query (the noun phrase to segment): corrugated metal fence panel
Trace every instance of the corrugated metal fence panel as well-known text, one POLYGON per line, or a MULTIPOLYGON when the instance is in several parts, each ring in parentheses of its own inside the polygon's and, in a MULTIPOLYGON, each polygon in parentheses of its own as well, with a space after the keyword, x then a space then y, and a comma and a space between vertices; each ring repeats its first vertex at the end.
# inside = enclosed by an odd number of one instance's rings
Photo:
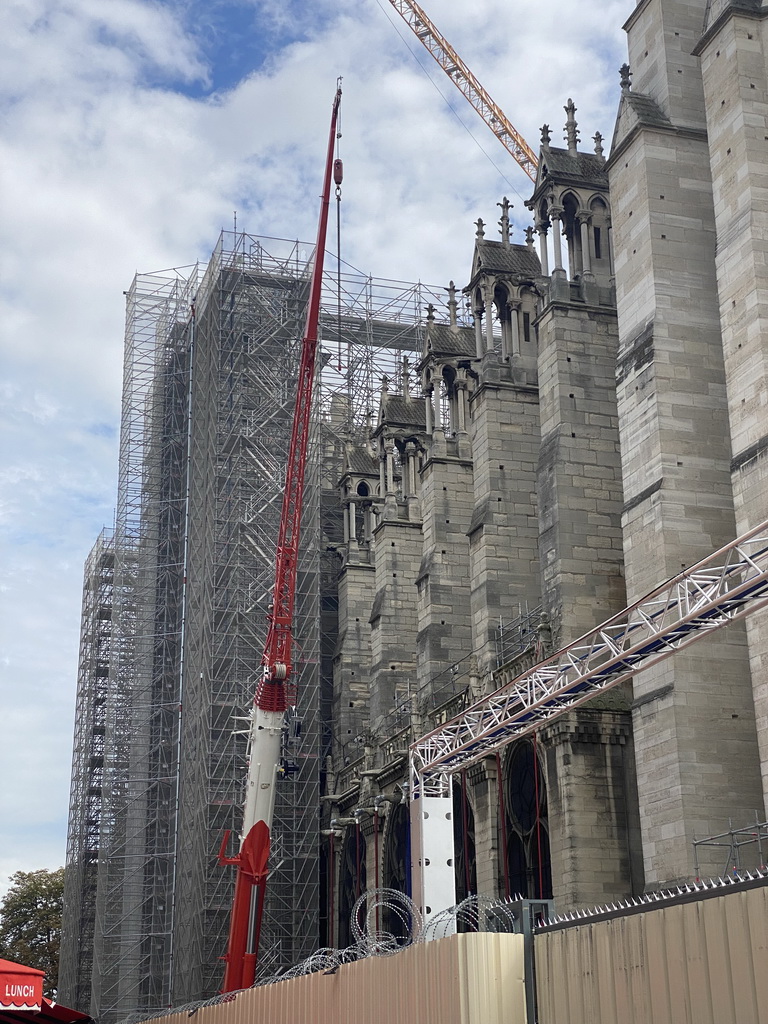
POLYGON ((480 933, 456 935, 411 947, 391 957, 375 957, 340 967, 335 974, 319 973, 243 992, 228 1002, 198 1009, 191 1022, 186 1011, 157 1019, 157 1024, 526 1024, 523 945, 522 935, 480 933))
POLYGON ((767 886, 696 901, 543 933, 536 936, 535 949, 540 1024, 768 1024, 768 890, 767 886))
POLYGON ((459 958, 468 995, 461 1019, 464 1024, 497 1024, 526 1024, 525 973, 523 950, 523 937, 519 935, 481 933, 476 935, 461 935, 454 937, 461 941, 463 952, 459 958))

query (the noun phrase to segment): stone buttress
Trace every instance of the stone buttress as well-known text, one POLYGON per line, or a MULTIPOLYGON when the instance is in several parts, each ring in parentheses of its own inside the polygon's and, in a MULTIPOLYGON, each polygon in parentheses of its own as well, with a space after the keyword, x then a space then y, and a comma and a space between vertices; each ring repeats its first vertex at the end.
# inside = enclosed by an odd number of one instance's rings
MULTIPOLYGON (((540 559, 543 612, 548 616, 555 649, 569 644, 625 606, 621 512, 623 499, 615 379, 618 334, 612 271, 610 197, 600 134, 594 136, 594 153, 580 152, 574 103, 567 101, 566 148, 551 146, 549 127, 544 125, 538 173, 532 198, 526 205, 533 211, 544 263, 549 263, 548 235, 552 241, 551 273, 541 283, 537 321, 539 402, 541 435, 537 472, 540 559)), ((629 695, 624 688, 613 690, 540 730, 540 742, 547 770, 553 891, 560 904, 580 905, 642 890, 642 870, 637 851, 639 832, 629 695)))
MULTIPOLYGON (((704 32, 695 49, 701 61, 717 240, 716 268, 731 443, 731 471, 737 530, 740 536, 768 518, 768 207, 765 196, 768 185, 768 9, 758 0, 720 0, 709 7, 704 32)), ((764 798, 768 804, 768 611, 752 614, 746 622, 762 770, 764 798)))
MULTIPOLYGON (((708 0, 641 0, 626 23, 631 66, 622 67, 622 94, 608 169, 613 203, 613 242, 619 328, 617 382, 624 490, 623 532, 628 600, 633 601, 737 536, 731 481, 731 452, 715 257, 716 229, 700 65, 693 51, 703 27, 708 0)), ((761 804, 755 724, 744 624, 734 624, 634 678, 634 728, 646 882, 653 887, 693 874, 692 840, 728 830, 729 822, 748 824, 761 804)), ((702 874, 719 874, 723 867, 719 849, 706 847, 700 857, 702 874)))

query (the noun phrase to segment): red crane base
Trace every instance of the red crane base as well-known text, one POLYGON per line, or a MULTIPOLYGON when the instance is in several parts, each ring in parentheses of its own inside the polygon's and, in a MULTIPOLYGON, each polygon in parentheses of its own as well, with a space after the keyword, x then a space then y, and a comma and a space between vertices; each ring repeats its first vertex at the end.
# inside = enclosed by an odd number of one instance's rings
POLYGON ((244 839, 240 852, 236 857, 228 858, 225 854, 229 833, 225 835, 219 855, 219 863, 236 865, 237 871, 227 952, 224 958, 226 964, 222 992, 227 993, 250 987, 254 982, 267 876, 267 865, 270 848, 270 833, 265 821, 258 821, 244 839), (254 907, 254 894, 257 902, 254 907))

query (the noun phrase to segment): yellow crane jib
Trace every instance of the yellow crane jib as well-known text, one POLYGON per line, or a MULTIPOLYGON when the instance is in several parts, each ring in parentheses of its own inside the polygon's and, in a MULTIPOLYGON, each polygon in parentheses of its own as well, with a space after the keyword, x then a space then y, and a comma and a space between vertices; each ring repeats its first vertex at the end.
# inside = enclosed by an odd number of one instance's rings
POLYGON ((412 0, 390 0, 391 4, 409 26, 436 61, 465 96, 502 144, 531 179, 535 180, 538 161, 535 153, 478 81, 472 72, 434 25, 420 6, 412 0))

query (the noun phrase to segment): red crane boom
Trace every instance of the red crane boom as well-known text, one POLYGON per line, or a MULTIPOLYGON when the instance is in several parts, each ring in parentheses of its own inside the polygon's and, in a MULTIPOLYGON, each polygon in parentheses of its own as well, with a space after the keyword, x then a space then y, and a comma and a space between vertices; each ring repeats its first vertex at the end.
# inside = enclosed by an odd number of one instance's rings
POLYGON ((277 773, 280 761, 283 718, 286 707, 286 684, 291 675, 294 605, 304 483, 314 380, 325 246, 332 180, 340 187, 342 174, 341 161, 333 158, 341 95, 339 84, 333 104, 318 229, 302 349, 276 555, 276 575, 266 641, 261 663, 262 669, 250 718, 247 781, 240 852, 234 857, 225 856, 229 833, 225 836, 219 855, 219 863, 236 865, 237 872, 222 992, 233 991, 253 985, 264 901, 277 773))

